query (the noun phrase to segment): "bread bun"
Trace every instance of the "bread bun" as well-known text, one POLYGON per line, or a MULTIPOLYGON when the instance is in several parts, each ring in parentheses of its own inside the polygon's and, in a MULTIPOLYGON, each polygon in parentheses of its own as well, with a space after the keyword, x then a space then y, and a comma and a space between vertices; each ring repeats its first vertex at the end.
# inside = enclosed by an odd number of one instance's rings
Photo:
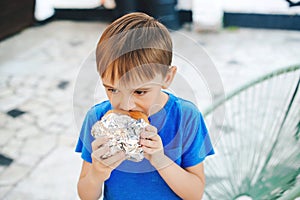
POLYGON ((142 112, 138 111, 128 111, 113 109, 115 110, 110 110, 104 115, 107 115, 111 113, 113 113, 127 115, 136 120, 142 119, 149 124, 151 123, 149 121, 147 115, 142 112))

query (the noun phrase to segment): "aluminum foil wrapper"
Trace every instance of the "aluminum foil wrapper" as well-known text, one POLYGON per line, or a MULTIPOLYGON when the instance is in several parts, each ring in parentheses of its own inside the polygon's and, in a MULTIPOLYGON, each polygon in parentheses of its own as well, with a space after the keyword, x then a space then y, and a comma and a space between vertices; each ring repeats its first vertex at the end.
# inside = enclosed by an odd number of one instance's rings
POLYGON ((144 159, 143 151, 139 143, 140 135, 145 128, 149 124, 142 119, 136 120, 127 115, 115 113, 111 113, 106 115, 99 121, 94 124, 91 131, 92 136, 95 138, 106 136, 110 137, 109 144, 109 151, 101 157, 104 159, 113 155, 120 150, 124 151, 127 159, 133 161, 138 162, 144 159))

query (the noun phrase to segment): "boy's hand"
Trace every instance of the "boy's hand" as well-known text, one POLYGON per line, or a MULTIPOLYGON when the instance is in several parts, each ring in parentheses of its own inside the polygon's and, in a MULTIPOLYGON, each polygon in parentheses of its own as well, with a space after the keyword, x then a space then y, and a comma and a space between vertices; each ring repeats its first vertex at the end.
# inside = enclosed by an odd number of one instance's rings
POLYGON ((142 145, 142 150, 143 148, 145 158, 149 160, 152 165, 158 170, 163 167, 165 166, 166 155, 164 154, 164 150, 161 138, 158 134, 157 131, 156 127, 149 125, 145 128, 145 132, 142 133, 141 136, 140 144, 142 145))
POLYGON ((109 178, 112 171, 114 169, 119 165, 125 160, 125 153, 122 151, 117 152, 117 153, 110 157, 103 159, 102 157, 105 153, 109 151, 108 142, 109 139, 106 137, 102 137, 95 139, 92 143, 92 149, 93 151, 91 157, 92 155, 92 167, 93 173, 103 181, 107 180, 109 178))

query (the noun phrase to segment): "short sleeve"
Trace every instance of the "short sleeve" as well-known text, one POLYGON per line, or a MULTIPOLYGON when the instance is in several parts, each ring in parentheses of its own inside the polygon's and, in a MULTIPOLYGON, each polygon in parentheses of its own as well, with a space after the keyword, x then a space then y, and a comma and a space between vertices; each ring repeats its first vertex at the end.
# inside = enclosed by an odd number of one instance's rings
POLYGON ((98 120, 95 108, 91 108, 87 113, 83 123, 81 129, 77 144, 75 150, 75 152, 81 153, 81 157, 86 161, 91 163, 92 161, 91 156, 92 150, 91 143, 92 143, 94 139, 92 135, 91 134, 91 129, 94 124, 98 120))
POLYGON ((196 115, 192 116, 189 117, 193 119, 190 119, 185 127, 184 132, 186 138, 183 146, 182 165, 183 168, 194 166, 202 162, 207 156, 212 155, 214 154, 214 150, 203 118, 201 113, 200 112, 195 116, 196 115))

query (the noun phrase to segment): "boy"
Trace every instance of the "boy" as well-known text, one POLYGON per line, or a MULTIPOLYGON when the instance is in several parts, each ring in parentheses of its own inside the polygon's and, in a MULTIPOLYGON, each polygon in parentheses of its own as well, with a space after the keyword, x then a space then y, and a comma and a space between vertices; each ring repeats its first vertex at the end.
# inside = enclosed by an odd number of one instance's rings
POLYGON ((81 199, 99 199, 102 195, 102 188, 104 185, 103 198, 106 199, 201 199, 204 191, 205 181, 203 161, 205 157, 214 153, 202 116, 195 105, 188 101, 184 100, 161 90, 169 87, 176 73, 176 66, 171 66, 172 54, 172 42, 168 30, 160 23, 148 15, 141 13, 130 13, 116 20, 105 30, 99 41, 96 52, 97 68, 109 100, 96 105, 89 110, 84 121, 76 149, 76 151, 82 153, 83 162, 82 169, 78 183, 78 193, 81 199), (108 149, 107 143, 108 139, 104 137, 95 139, 91 135, 91 127, 97 121, 110 109, 119 109, 127 111, 140 111, 148 115, 150 124, 141 135, 140 141, 145 157, 141 162, 134 162, 126 160, 122 151, 106 159, 100 158, 108 149))

